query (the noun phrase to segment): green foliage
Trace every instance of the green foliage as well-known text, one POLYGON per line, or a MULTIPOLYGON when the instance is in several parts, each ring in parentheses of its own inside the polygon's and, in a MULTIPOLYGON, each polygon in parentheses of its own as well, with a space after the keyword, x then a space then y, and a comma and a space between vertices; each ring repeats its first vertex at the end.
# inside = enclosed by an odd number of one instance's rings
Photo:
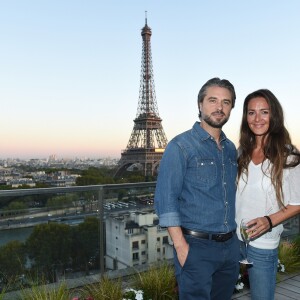
POLYGON ((86 273, 88 273, 89 267, 89 262, 91 258, 95 257, 98 252, 99 248, 99 220, 95 217, 87 217, 84 222, 73 228, 73 247, 72 245, 73 262, 77 265, 82 265, 85 267, 86 273))
POLYGON ((46 188, 51 187, 49 186, 51 185, 40 182, 36 182, 36 184, 35 188, 46 188))
POLYGON ((165 263, 158 267, 150 267, 148 271, 140 273, 136 276, 135 275, 135 280, 134 287, 144 292, 144 299, 160 300, 173 299, 177 299, 176 286, 176 282, 174 268, 173 266, 165 263))
POLYGON ((292 273, 296 272, 300 270, 300 251, 299 244, 296 242, 282 241, 279 246, 279 252, 278 256, 280 261, 284 266, 285 268, 285 272, 290 273, 292 273))
POLYGON ((47 202, 46 206, 49 207, 64 207, 72 205, 72 204, 74 201, 78 201, 79 198, 78 195, 74 194, 64 194, 66 195, 56 196, 55 196, 47 200, 47 202))
POLYGON ((69 225, 57 223, 41 224, 34 227, 33 231, 24 244, 18 241, 10 242, 0 248, 0 266, 2 281, 15 283, 15 280, 23 274, 28 275, 25 266, 27 256, 31 259, 32 267, 31 272, 37 279, 34 281, 39 281, 42 277, 46 280, 52 282, 56 280, 56 273, 67 267, 71 267, 75 269, 85 270, 88 273, 90 267, 97 267, 99 264, 99 220, 95 217, 89 217, 82 223, 74 227, 69 225))
POLYGON ((12 185, 0 185, 0 190, 11 190, 15 188, 12 188, 12 185))
POLYGON ((126 183, 130 183, 139 182, 152 181, 156 179, 153 177, 146 178, 141 171, 126 171, 123 173, 121 178, 114 178, 114 174, 116 170, 109 168, 103 167, 99 168, 91 167, 88 169, 82 171, 81 176, 76 179, 76 185, 92 185, 103 184, 126 183))
POLYGON ((116 179, 116 183, 130 183, 139 182, 143 182, 147 181, 145 177, 142 173, 141 171, 125 171, 122 175, 122 177, 116 179))
POLYGON ((76 179, 76 185, 82 186, 85 185, 109 184, 111 184, 115 183, 113 177, 113 175, 111 169, 105 168, 100 168, 90 167, 89 169, 85 170, 82 171, 81 176, 76 179))
POLYGON ((33 231, 27 240, 26 244, 30 258, 34 258, 35 264, 49 273, 48 280, 54 280, 56 279, 51 277, 52 272, 55 264, 60 265, 66 265, 69 261, 71 254, 71 230, 70 226, 63 224, 51 223, 47 224, 42 224, 35 226, 33 231))
POLYGON ((89 297, 93 299, 94 300, 122 300, 123 298, 123 293, 122 284, 121 280, 112 280, 106 277, 104 277, 97 283, 88 285, 83 288, 81 293, 85 298, 89 297))
POLYGON ((31 186, 26 184, 23 184, 19 186, 18 185, 17 189, 28 189, 33 188, 31 186))
POLYGON ((4 300, 5 298, 7 289, 5 287, 1 289, 0 294, 0 300, 4 300))
POLYGON ((21 299, 24 300, 69 300, 70 298, 70 293, 68 289, 66 284, 63 281, 58 287, 58 288, 51 287, 48 285, 38 286, 34 286, 29 289, 23 289, 21 292, 21 299))
POLYGON ((299 251, 299 256, 300 254, 300 234, 296 236, 293 241, 294 242, 296 246, 299 251))
POLYGON ((119 191, 118 195, 118 199, 119 201, 122 200, 125 195, 127 195, 127 190, 122 189, 122 190, 119 191))
POLYGON ((27 207, 27 205, 22 201, 16 201, 9 203, 9 205, 4 209, 9 210, 19 210, 26 209, 27 207))
POLYGON ((12 280, 20 275, 24 273, 26 260, 26 255, 25 248, 23 243, 19 241, 12 241, 5 244, 6 245, 0 247, 0 269, 3 277, 7 279, 8 280, 12 280))

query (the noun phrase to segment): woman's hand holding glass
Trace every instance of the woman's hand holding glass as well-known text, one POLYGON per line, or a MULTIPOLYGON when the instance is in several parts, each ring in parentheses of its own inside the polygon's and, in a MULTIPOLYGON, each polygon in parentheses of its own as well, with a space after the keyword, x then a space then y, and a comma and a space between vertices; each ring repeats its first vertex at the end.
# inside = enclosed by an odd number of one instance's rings
POLYGON ((243 260, 240 261, 240 263, 245 264, 252 264, 254 263, 250 261, 247 256, 248 245, 249 245, 251 238, 248 233, 248 230, 250 227, 246 225, 250 222, 250 219, 242 219, 240 223, 240 233, 245 244, 245 248, 246 256, 243 260))

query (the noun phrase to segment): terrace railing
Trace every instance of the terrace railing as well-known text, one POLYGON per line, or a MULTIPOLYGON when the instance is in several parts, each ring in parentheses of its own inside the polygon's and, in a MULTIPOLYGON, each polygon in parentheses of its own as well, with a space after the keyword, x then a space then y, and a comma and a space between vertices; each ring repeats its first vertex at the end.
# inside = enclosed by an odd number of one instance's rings
MULTIPOLYGON (((63 279, 82 278, 92 274, 102 276, 115 270, 122 269, 120 273, 126 274, 126 268, 145 268, 154 260, 158 261, 170 258, 172 251, 172 246, 168 242, 167 231, 163 228, 156 228, 157 220, 154 213, 153 200, 156 182, 117 184, 29 189, 0 190, 0 288, 9 282, 11 289, 18 289, 19 285, 29 284, 40 277, 46 278, 48 282, 56 282, 63 279), (150 219, 126 222, 126 218, 135 213, 143 215, 149 214, 154 216, 153 224, 148 224, 150 219), (112 227, 110 219, 123 221, 127 224, 122 228, 112 227), (135 238, 145 231, 146 238, 135 238), (157 231, 147 230, 149 225, 157 231), (155 232, 155 239, 149 236, 155 232), (60 227, 64 233, 60 235, 60 227), (110 259, 109 265, 105 259, 110 259), (24 255, 21 259, 18 255, 24 255)), ((283 238, 288 238, 300 233, 300 215, 286 222, 283 238)))
MULTIPOLYGON (((54 274, 51 281, 55 281, 62 277, 67 278, 94 273, 98 273, 102 276, 108 270, 105 266, 106 242, 105 220, 111 215, 121 215, 130 212, 145 212, 153 210, 153 195, 155 187, 155 182, 118 184, 83 186, 27 189, 0 190, 0 267, 1 259, 5 259, 5 255, 10 255, 5 250, 9 243, 16 240, 30 248, 29 239, 36 227, 45 224, 63 224, 74 228, 89 218, 97 219, 98 233, 87 232, 83 239, 90 244, 91 251, 80 251, 89 249, 89 245, 83 245, 83 249, 74 249, 69 258, 55 253, 59 253, 61 249, 49 249, 50 257, 57 260, 46 264, 53 266, 54 274), (85 259, 88 263, 84 266, 76 263, 76 253, 87 254, 91 256, 85 259), (8 254, 1 255, 1 251, 8 254), (98 240, 94 242, 95 235, 98 240)), ((19 278, 24 281, 25 271, 29 271, 31 267, 35 265, 35 271, 44 269, 35 264, 41 260, 31 256, 27 257, 24 266, 16 266, 16 273, 23 272, 22 274, 6 274, 5 270, 1 270, 0 281, 1 285, 10 280, 8 276, 16 275, 14 279, 19 278)), ((56 240, 51 241, 51 232, 44 231, 49 235, 48 247, 58 247, 56 240)), ((45 241, 41 240, 40 247, 44 247, 45 241)), ((55 238, 59 239, 58 233, 55 238)), ((115 257, 116 263, 119 258, 115 257)), ((48 226, 44 225, 44 230, 48 226)))

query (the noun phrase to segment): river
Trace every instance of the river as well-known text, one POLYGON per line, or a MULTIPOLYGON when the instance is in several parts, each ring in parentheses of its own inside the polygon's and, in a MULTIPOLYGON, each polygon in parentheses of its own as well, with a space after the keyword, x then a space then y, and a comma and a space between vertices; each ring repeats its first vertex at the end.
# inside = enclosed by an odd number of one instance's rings
POLYGON ((34 228, 35 227, 25 227, 21 228, 18 228, 6 230, 1 230, 0 233, 0 246, 2 246, 11 241, 16 240, 23 242, 25 242, 32 232, 34 228))

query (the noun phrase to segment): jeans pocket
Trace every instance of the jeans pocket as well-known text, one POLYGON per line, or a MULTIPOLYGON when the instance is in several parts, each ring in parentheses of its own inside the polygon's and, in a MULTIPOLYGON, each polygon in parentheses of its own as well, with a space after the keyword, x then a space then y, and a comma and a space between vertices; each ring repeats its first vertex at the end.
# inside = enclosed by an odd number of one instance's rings
POLYGON ((183 265, 182 264, 182 269, 188 268, 186 267, 189 265, 189 261, 191 256, 192 246, 193 245, 189 244, 189 248, 187 256, 185 261, 183 265))

